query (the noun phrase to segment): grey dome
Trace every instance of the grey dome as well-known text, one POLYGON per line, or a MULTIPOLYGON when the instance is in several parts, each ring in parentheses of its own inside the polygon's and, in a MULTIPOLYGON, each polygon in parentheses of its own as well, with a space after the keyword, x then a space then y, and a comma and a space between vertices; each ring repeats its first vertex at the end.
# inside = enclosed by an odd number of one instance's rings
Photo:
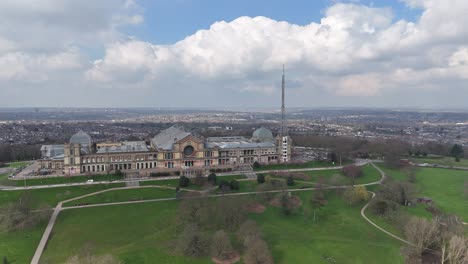
POLYGON ((90 146, 91 144, 92 139, 91 138, 88 134, 82 131, 79 131, 79 132, 73 135, 70 139, 70 144, 77 144, 86 145, 90 146))
POLYGON ((262 128, 257 129, 253 132, 252 139, 261 141, 272 140, 273 140, 273 136, 272 132, 268 129, 264 127, 260 127, 262 128))

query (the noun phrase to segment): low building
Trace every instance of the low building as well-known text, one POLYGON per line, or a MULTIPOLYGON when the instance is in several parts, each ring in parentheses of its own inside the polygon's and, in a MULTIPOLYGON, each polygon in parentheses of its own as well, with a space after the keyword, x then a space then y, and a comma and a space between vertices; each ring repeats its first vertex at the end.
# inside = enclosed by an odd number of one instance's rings
POLYGON ((271 131, 263 127, 254 131, 252 138, 248 139, 240 136, 228 137, 212 137, 204 138, 188 132, 179 126, 174 126, 162 131, 149 141, 150 145, 143 141, 110 142, 93 144, 91 136, 81 131, 72 136, 69 143, 64 145, 46 145, 41 148, 42 158, 38 163, 38 170, 47 168, 53 170, 57 173, 67 175, 109 173, 119 170, 125 172, 133 172, 145 176, 157 172, 178 172, 189 175, 198 172, 204 173, 214 168, 229 168, 234 169, 241 166, 250 165, 255 162, 266 163, 276 163, 289 161, 291 157, 291 141, 289 137, 274 137, 271 131))

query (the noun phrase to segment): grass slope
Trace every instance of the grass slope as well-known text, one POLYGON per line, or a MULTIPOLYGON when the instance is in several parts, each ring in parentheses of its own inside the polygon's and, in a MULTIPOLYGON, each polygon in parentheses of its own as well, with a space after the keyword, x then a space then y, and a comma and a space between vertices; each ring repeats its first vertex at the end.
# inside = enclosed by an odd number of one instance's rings
POLYGON ((211 263, 208 258, 189 258, 173 255, 169 253, 172 247, 171 242, 174 238, 174 229, 175 215, 177 204, 173 201, 144 204, 124 205, 95 208, 75 209, 62 212, 57 221, 53 237, 50 241, 42 259, 42 263, 62 263, 70 256, 78 253, 88 243, 96 250, 95 254, 112 253, 128 263, 202 263, 211 263))
POLYGON ((76 204, 92 204, 109 203, 126 201, 147 200, 151 199, 168 198, 175 198, 175 190, 171 189, 163 189, 152 187, 145 188, 125 189, 117 190, 113 190, 73 201, 63 204, 66 206, 72 206, 76 204))
MULTIPOLYGON (((112 253, 128 263, 152 263, 156 260, 160 263, 210 263, 209 258, 188 258, 171 254, 172 242, 174 238, 174 225, 176 214, 177 201, 124 205, 105 207, 65 210, 59 217, 54 230, 54 236, 50 241, 42 259, 43 263, 61 263, 70 256, 78 253, 83 246, 89 243, 96 250, 95 254, 112 253)), ((322 257, 327 256, 334 258, 339 263, 404 263, 399 253, 400 243, 367 224, 359 215, 360 207, 350 207, 343 202, 341 198, 331 194, 330 202, 320 214, 317 223, 305 222, 300 209, 296 214, 289 216, 282 215, 279 209, 268 206, 264 214, 251 216, 259 223, 275 258, 275 263, 327 263, 322 257)), ((305 200, 310 197, 311 192, 298 194, 305 200)))
MULTIPOLYGON (((455 214, 463 218, 465 222, 468 221, 468 199, 464 197, 464 185, 468 180, 468 171, 437 168, 417 168, 416 179, 415 184, 418 190, 418 196, 428 197, 434 200, 435 204, 446 213, 455 214)), ((386 174, 399 181, 405 180, 406 176, 398 169, 394 169, 387 167, 382 164, 378 164, 386 174)), ((411 214, 419 216, 430 217, 420 205, 416 207, 407 209, 411 214)))
MULTIPOLYGON (((404 263, 403 259, 399 252, 401 244, 397 241, 374 228, 366 222, 360 215, 361 206, 351 207, 347 205, 336 195, 331 195, 329 202, 319 214, 315 223, 310 220, 305 223, 304 218, 300 213, 292 216, 285 216, 281 214, 279 209, 269 207, 265 214, 253 216, 261 225, 265 238, 271 247, 276 263, 327 263, 324 257, 331 257, 338 263, 404 263)), ((298 193, 304 202, 310 197, 311 193, 298 193)))
MULTIPOLYGON (((125 185, 122 183, 116 183, 112 184, 104 184, 96 185, 76 186, 64 187, 41 189, 35 189, 27 190, 34 198, 34 202, 33 207, 36 208, 42 204, 46 204, 52 207, 55 207, 59 201, 89 193, 95 192, 101 190, 116 187, 122 187, 125 185)), ((25 190, 16 190, 14 191, 0 191, 0 207, 10 202, 18 201, 18 199, 25 190)))

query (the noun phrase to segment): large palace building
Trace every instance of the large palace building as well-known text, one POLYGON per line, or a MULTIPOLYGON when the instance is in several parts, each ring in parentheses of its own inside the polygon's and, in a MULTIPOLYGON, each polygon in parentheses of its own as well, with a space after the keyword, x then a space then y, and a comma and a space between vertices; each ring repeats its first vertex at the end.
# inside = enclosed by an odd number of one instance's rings
POLYGON ((182 174, 189 175, 198 172, 204 173, 214 168, 230 168, 234 169, 257 162, 262 163, 277 163, 290 161, 291 155, 291 141, 289 137, 280 135, 274 138, 271 131, 263 127, 256 129, 250 139, 241 136, 215 137, 202 138, 186 131, 181 127, 175 125, 162 131, 150 140, 149 146, 146 141, 132 141, 101 143, 93 144, 92 138, 87 134, 81 131, 71 137, 69 144, 61 145, 43 145, 41 149, 42 159, 38 161, 38 170, 46 171, 66 175, 109 173, 119 170, 123 172, 132 172, 144 176, 157 172, 174 172, 178 171, 182 174))

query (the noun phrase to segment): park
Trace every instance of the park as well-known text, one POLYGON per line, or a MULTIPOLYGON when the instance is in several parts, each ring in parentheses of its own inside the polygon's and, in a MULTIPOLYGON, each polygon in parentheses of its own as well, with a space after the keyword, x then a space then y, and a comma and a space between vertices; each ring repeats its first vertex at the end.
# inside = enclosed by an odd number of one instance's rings
MULTIPOLYGON (((405 257, 400 250, 407 245, 404 230, 394 219, 374 213, 371 196, 351 202, 346 190, 361 187, 378 194, 387 182, 403 182, 410 175, 414 175, 412 197, 430 197, 431 204, 417 204, 403 207, 399 210, 408 215, 432 220, 436 214, 427 208, 436 207, 440 214, 456 215, 466 223, 468 217, 467 196, 463 193, 468 171, 439 168, 418 168, 410 172, 402 168, 392 168, 383 163, 368 163, 360 165, 360 176, 351 179, 343 169, 329 166, 310 165, 314 168, 294 168, 305 171, 291 171, 277 166, 274 171, 255 170, 257 178, 251 178, 241 175, 216 176, 216 184, 210 184, 209 179, 191 178, 183 188, 180 179, 154 179, 139 182, 138 186, 127 186, 124 182, 116 181, 99 184, 18 190, 0 191, 0 207, 25 198, 25 193, 33 198, 30 203, 30 210, 48 209, 50 213, 59 202, 62 206, 38 263, 70 263, 72 257, 79 258, 85 255, 100 256, 111 256, 122 263, 154 263, 155 258, 160 263, 213 263, 212 252, 188 252, 180 250, 181 236, 191 225, 180 220, 187 218, 186 211, 194 210, 193 205, 207 203, 199 208, 217 208, 236 219, 240 218, 238 223, 228 222, 233 228, 225 228, 227 220, 210 214, 210 222, 203 218, 191 221, 197 223, 197 234, 204 238, 207 249, 215 234, 227 236, 230 251, 244 263, 254 263, 248 248, 258 244, 246 244, 238 237, 243 221, 254 221, 258 227, 260 240, 268 247, 265 254, 277 263, 353 263, 405 263, 405 257), (262 210, 244 210, 246 204, 257 204, 262 210), (288 203, 287 197, 294 197, 298 203, 288 203), (229 204, 229 208, 218 208, 221 204, 229 204), (390 235, 377 228, 371 222, 396 237, 390 235)), ((32 227, 11 231, 0 231, 0 255, 15 263, 29 263, 32 259, 49 221, 48 216, 32 227)), ((42 184, 61 183, 61 179, 42 180, 42 184)), ((76 178, 69 183, 87 180, 76 178)), ((468 228, 464 225, 464 234, 468 233, 468 228)))

